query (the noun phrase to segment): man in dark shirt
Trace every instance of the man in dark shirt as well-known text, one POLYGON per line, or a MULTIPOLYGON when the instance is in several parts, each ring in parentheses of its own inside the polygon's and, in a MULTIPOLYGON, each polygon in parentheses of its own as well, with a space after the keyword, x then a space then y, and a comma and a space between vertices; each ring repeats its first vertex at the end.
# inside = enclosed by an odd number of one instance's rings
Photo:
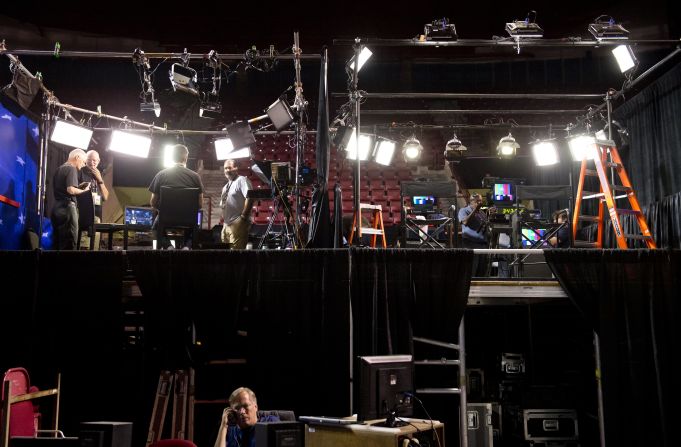
POLYGON ((74 149, 69 154, 68 160, 56 170, 53 179, 53 189, 55 202, 53 206, 51 215, 54 228, 53 239, 53 247, 58 250, 76 250, 78 234, 78 212, 75 196, 90 192, 90 182, 78 182, 78 173, 86 163, 86 153, 81 149, 74 149))
POLYGON ((559 224, 566 224, 560 227, 556 234, 549 239, 549 243, 552 247, 557 248, 570 248, 570 239, 569 230, 567 225, 568 217, 568 213, 566 209, 561 210, 557 211, 553 214, 553 219, 554 223, 559 224))
MULTIPOLYGON (((150 204, 160 215, 163 211, 163 204, 160 203, 160 197, 161 187, 166 186, 177 188, 199 188, 198 205, 199 210, 202 206, 203 200, 203 187, 199 174, 185 167, 188 157, 188 150, 186 146, 178 144, 173 147, 173 156, 174 166, 164 169, 156 174, 149 187, 151 194, 150 204)), ((157 237, 159 248, 168 248, 170 245, 165 235, 158 234, 157 237)), ((185 239, 185 245, 190 240, 191 232, 186 232, 185 239)), ((158 215, 154 223, 154 228, 156 228, 158 220, 158 215)))

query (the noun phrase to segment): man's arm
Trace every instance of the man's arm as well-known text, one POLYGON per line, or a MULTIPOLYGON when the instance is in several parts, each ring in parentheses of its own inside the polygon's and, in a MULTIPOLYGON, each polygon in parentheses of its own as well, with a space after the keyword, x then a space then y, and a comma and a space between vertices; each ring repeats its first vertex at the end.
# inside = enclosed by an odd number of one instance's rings
POLYGON ((107 200, 109 195, 108 189, 106 187, 104 183, 103 178, 100 171, 96 168, 89 168, 91 174, 97 183, 100 192, 103 200, 107 200))
POLYGON ((151 195, 150 202, 150 206, 156 210, 158 210, 158 196, 152 192, 151 195))
POLYGON ((228 407, 223 412, 220 425, 214 447, 226 447, 227 441, 227 436, 229 428, 228 427, 228 414, 230 410, 228 407))
POLYGON ((241 215, 246 219, 248 219, 252 210, 253 199, 249 198, 245 201, 244 205, 244 209, 242 211, 241 215))

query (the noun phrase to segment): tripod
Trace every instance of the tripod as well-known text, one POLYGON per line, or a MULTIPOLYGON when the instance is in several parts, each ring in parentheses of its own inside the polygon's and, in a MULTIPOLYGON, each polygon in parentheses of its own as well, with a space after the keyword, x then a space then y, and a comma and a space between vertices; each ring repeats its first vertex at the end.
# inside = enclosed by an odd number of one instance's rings
POLYGON ((273 204, 271 214, 268 220, 268 224, 265 232, 258 245, 258 249, 262 249, 266 242, 279 241, 278 248, 285 249, 289 246, 294 249, 299 248, 299 243, 300 239, 295 231, 296 227, 292 214, 292 206, 288 198, 288 188, 285 184, 283 187, 273 181, 273 204), (278 214, 280 206, 284 214, 284 219, 282 231, 278 233, 273 232, 273 226, 278 214))

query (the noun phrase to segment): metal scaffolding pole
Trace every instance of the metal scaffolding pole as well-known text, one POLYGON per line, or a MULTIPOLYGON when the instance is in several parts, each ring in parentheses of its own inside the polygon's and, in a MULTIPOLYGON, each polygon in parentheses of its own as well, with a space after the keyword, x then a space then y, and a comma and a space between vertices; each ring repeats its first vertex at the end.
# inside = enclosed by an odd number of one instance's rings
POLYGON ((504 110, 498 109, 422 109, 410 110, 400 109, 366 110, 362 112, 367 115, 449 115, 454 114, 477 115, 490 115, 494 114, 517 115, 534 115, 557 114, 582 114, 586 111, 582 109, 565 109, 555 110, 549 109, 545 110, 513 109, 504 110))
MULTIPOLYGON (((521 99, 544 100, 561 99, 582 100, 601 99, 603 94, 579 94, 575 93, 555 94, 511 93, 513 94, 485 93, 419 93, 413 92, 393 93, 372 93, 362 92, 361 98, 372 99, 505 99, 514 100, 521 99)), ((338 92, 332 93, 332 97, 346 97, 347 93, 338 92)))
MULTIPOLYGON (((520 38, 519 40, 510 37, 501 39, 475 39, 441 40, 431 41, 415 39, 392 39, 358 38, 354 40, 348 39, 333 39, 333 45, 340 46, 348 46, 356 43, 374 47, 420 47, 429 48, 452 47, 509 47, 516 48, 519 44, 523 47, 532 48, 540 47, 553 48, 593 48, 619 46, 624 42, 620 40, 582 40, 576 37, 570 37, 563 39, 536 39, 520 38)), ((662 39, 655 40, 626 40, 626 45, 635 46, 661 46, 678 44, 680 40, 662 39)))

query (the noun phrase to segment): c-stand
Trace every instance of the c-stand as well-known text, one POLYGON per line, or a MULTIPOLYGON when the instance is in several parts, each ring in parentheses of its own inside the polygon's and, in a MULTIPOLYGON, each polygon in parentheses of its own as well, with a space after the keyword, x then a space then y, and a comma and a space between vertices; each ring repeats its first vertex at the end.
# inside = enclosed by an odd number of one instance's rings
POLYGON ((295 222, 293 222, 292 205, 288 197, 289 192, 287 185, 279 185, 274 179, 272 182, 272 196, 273 202, 271 214, 268 220, 268 225, 265 232, 258 245, 258 249, 262 249, 266 243, 270 243, 274 241, 279 241, 278 249, 285 249, 290 247, 297 250, 300 238, 295 235, 297 235, 295 222), (274 223, 278 217, 280 207, 284 215, 283 227, 281 232, 275 233, 273 230, 274 223))

